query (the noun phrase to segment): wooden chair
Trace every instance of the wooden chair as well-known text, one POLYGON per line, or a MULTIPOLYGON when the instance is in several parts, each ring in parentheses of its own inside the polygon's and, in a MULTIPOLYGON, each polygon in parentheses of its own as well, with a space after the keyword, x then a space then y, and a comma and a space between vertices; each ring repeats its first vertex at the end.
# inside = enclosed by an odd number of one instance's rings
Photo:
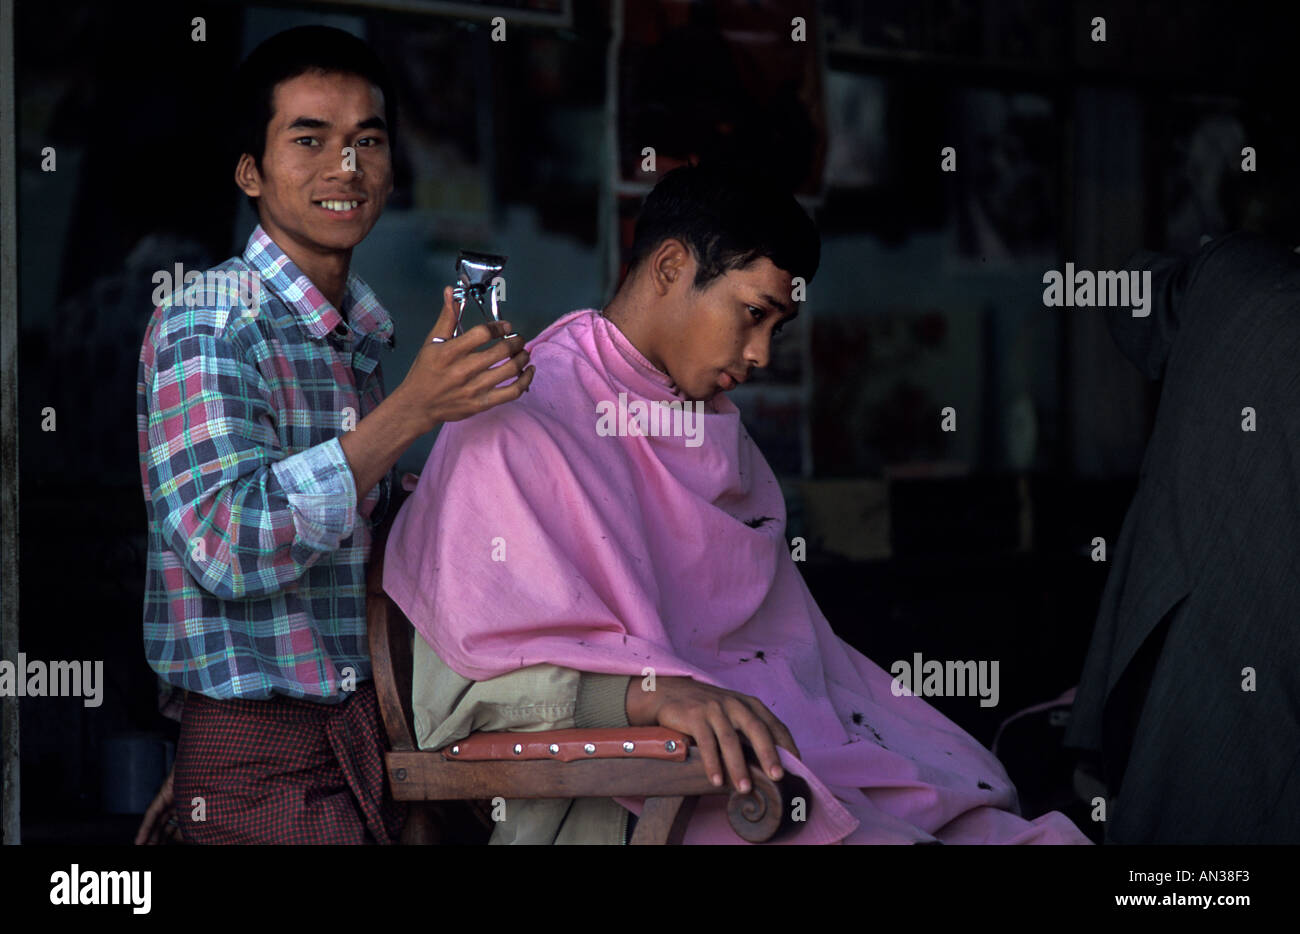
MULTIPOLYGON (((636 844, 679 843, 700 795, 730 794, 727 809, 730 825, 743 840, 762 843, 791 830, 789 801, 800 794, 812 806, 806 783, 789 773, 778 783, 764 773, 746 747, 752 792, 744 794, 711 785, 698 751, 683 734, 673 734, 687 751, 684 761, 643 758, 591 758, 565 762, 545 759, 515 760, 506 752, 497 759, 459 762, 436 750, 421 750, 416 747, 411 698, 413 626, 382 588, 386 527, 376 534, 367 581, 368 638, 377 695, 391 750, 385 756, 388 784, 394 799, 410 803, 403 843, 486 842, 491 826, 483 801, 499 796, 507 799, 645 797, 645 805, 630 842, 636 844), (466 802, 472 806, 441 805, 436 802, 466 802)), ((628 742, 663 740, 663 728, 622 729, 628 742)), ((592 731, 567 730, 548 733, 583 743, 592 731)), ((478 738, 505 734, 474 734, 478 738)))

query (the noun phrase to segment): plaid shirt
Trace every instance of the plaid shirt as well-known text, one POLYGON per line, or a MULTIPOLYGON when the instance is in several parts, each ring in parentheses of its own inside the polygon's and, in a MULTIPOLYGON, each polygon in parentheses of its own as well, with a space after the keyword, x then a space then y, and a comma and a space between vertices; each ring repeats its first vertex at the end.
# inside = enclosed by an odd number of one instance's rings
POLYGON ((149 522, 143 637, 149 665, 167 683, 215 698, 264 699, 275 693, 331 703, 343 700, 353 685, 371 678, 365 620, 365 576, 373 525, 386 509, 393 473, 358 503, 355 482, 338 438, 384 398, 379 351, 392 345, 393 323, 367 284, 350 274, 341 314, 258 225, 241 255, 214 268, 253 283, 256 293, 213 275, 166 298, 152 314, 138 367, 137 417, 141 472, 149 522))

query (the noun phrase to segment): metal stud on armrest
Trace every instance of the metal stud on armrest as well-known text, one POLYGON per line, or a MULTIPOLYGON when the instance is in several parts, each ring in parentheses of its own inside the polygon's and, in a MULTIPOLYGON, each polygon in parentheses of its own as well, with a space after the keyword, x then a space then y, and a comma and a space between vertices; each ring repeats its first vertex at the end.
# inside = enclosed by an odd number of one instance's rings
POLYGON ((683 760, 688 756, 689 739, 683 734, 660 727, 632 727, 628 728, 599 728, 519 732, 513 731, 480 732, 456 741, 455 752, 449 745, 441 750, 441 758, 461 762, 503 760, 518 761, 540 759, 567 761, 616 758, 623 759, 641 758, 683 760))

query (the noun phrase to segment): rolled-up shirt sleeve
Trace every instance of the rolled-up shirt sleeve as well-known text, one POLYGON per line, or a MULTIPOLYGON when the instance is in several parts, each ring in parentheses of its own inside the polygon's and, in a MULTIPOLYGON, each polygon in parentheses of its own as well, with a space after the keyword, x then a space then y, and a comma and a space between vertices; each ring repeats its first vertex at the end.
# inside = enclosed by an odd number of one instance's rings
POLYGON ((335 550, 343 539, 353 531, 357 501, 354 478, 338 437, 273 464, 271 470, 288 500, 298 538, 309 551, 324 553, 335 550))
POLYGON ((355 481, 337 436, 292 455, 282 449, 266 377, 242 355, 234 339, 224 335, 190 332, 160 346, 149 396, 147 469, 156 519, 168 544, 202 588, 223 599, 261 597, 283 589, 352 534, 358 516, 355 481))

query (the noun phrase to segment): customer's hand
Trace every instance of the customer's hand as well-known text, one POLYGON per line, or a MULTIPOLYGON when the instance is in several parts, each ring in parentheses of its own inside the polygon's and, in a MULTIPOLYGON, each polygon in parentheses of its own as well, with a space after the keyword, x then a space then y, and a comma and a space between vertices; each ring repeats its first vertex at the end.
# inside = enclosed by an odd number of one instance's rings
POLYGON ((749 791, 751 786, 740 737, 741 733, 752 747, 762 768, 776 781, 784 775, 777 750, 778 745, 799 759, 799 753, 789 729, 756 697, 700 683, 686 677, 661 677, 656 679, 654 691, 643 691, 641 679, 633 677, 629 683, 626 699, 627 717, 631 726, 662 726, 690 735, 699 748, 708 776, 716 786, 723 785, 723 763, 734 787, 742 793, 749 791))
POLYGON ((182 842, 182 837, 174 810, 173 769, 168 775, 145 813, 134 840, 135 845, 155 845, 165 842, 182 842))

